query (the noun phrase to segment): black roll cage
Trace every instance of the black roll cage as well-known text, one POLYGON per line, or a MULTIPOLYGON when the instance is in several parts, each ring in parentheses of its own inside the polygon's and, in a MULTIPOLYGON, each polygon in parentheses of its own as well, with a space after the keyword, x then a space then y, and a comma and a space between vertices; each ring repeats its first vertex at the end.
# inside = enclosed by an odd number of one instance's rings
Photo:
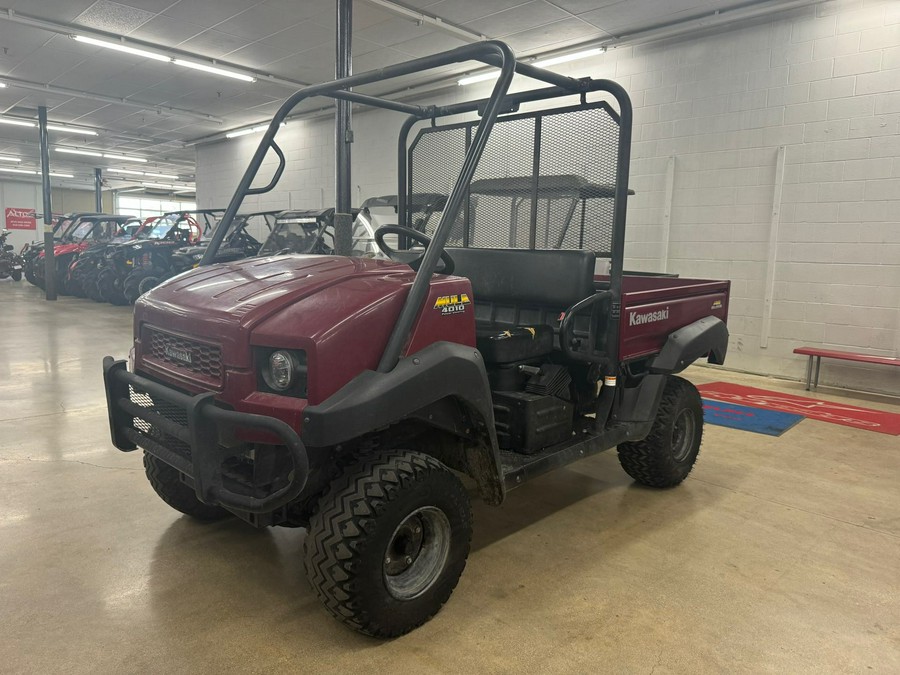
POLYGON ((586 95, 591 92, 606 92, 615 99, 619 107, 619 131, 609 289, 603 293, 611 300, 606 357, 607 368, 615 368, 618 361, 618 319, 620 311, 632 123, 632 105, 624 88, 610 80, 575 79, 518 61, 509 45, 495 40, 487 40, 410 61, 307 87, 296 92, 285 101, 272 118, 199 264, 213 264, 218 249, 245 196, 270 192, 279 181, 286 167, 285 155, 274 139, 281 124, 294 108, 306 99, 321 96, 403 113, 409 115, 400 130, 398 148, 398 216, 406 223, 407 137, 416 123, 448 116, 477 112, 481 118, 430 244, 423 256, 414 281, 383 352, 377 371, 387 373, 395 367, 429 289, 430 281, 464 199, 497 117, 502 114, 517 111, 520 104, 580 94, 582 104, 587 104, 586 95), (467 61, 477 61, 499 68, 500 73, 489 97, 442 106, 421 106, 354 92, 351 88, 467 61), (280 161, 269 183, 261 187, 250 187, 271 147, 280 161), (508 92, 514 73, 544 82, 552 86, 512 94, 508 92))

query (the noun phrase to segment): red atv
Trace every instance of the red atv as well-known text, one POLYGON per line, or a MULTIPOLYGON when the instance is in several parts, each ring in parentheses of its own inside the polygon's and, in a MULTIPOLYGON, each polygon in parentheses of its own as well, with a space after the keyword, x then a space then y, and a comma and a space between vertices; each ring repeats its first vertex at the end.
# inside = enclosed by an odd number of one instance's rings
POLYGON ((623 273, 632 107, 625 90, 609 80, 572 79, 519 62, 504 43, 488 41, 301 90, 286 101, 273 118, 198 268, 154 288, 136 303, 133 362, 103 360, 112 442, 124 452, 142 448, 148 481, 166 503, 201 521, 235 515, 256 527, 280 525, 308 528, 304 549, 307 577, 329 613, 357 631, 383 637, 402 635, 431 618, 449 598, 466 564, 472 530, 470 495, 459 476, 467 477, 487 504, 500 505, 508 493, 534 477, 614 447, 623 469, 639 483, 665 489, 686 479, 700 451, 703 419, 698 390, 676 374, 701 357, 722 364, 727 348, 728 282, 623 273), (285 157, 273 140, 280 124, 296 105, 317 94, 407 113, 398 142, 398 224, 379 227, 374 238, 391 260, 320 255, 278 255, 223 264, 210 264, 245 196, 272 189, 282 171, 285 157), (490 99, 424 107, 360 94, 362 85, 470 60, 502 67, 490 99), (409 195, 447 194, 431 237, 419 230, 409 195), (250 187, 270 147, 282 160, 269 186, 250 187), (543 81, 548 87, 508 94, 513 72, 543 81), (397 251, 384 241, 396 235, 397 251))
MULTIPOLYGON (((62 295, 69 295, 82 291, 74 284, 70 284, 69 267, 79 254, 94 246, 107 244, 117 236, 126 225, 133 224, 139 228, 140 220, 133 216, 100 214, 80 216, 71 229, 67 231, 62 241, 54 245, 54 259, 56 267, 57 292, 62 295)), ((44 274, 45 270, 44 260, 45 252, 41 250, 34 268, 37 285, 43 288, 45 284, 44 274)))

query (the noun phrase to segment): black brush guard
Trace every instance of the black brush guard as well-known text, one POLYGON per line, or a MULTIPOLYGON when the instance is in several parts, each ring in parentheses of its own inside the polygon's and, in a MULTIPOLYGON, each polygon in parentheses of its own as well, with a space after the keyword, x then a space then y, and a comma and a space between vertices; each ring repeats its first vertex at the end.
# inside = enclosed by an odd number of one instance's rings
POLYGON ((131 451, 140 447, 191 479, 198 498, 207 504, 217 504, 229 509, 250 513, 267 513, 287 504, 298 497, 305 486, 309 472, 309 463, 305 447, 296 431, 283 421, 267 416, 232 411, 216 406, 212 392, 191 396, 128 371, 125 361, 106 357, 103 362, 104 380, 111 433, 114 445, 121 451, 131 451), (262 498, 238 493, 224 487, 222 465, 227 459, 243 454, 244 449, 219 445, 221 428, 262 430, 278 437, 286 449, 294 466, 286 485, 262 498), (131 399, 131 390, 147 394, 182 413, 186 425, 161 414, 155 409, 139 405, 131 399), (141 420, 189 449, 189 456, 179 453, 152 436, 136 428, 135 420, 141 420))

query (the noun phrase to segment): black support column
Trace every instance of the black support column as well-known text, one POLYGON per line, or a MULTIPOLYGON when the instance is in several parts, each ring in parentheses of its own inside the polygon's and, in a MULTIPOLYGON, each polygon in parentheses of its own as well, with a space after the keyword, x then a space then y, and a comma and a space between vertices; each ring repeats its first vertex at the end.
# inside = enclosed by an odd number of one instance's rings
POLYGON ((102 169, 98 167, 94 169, 94 181, 95 203, 95 209, 97 213, 103 213, 102 192, 102 169))
POLYGON ((47 111, 45 106, 39 106, 38 111, 40 152, 42 184, 42 203, 44 226, 45 282, 46 300, 53 301, 57 300, 56 283, 56 263, 54 255, 54 241, 52 229, 52 207, 50 177, 48 132, 47 127, 47 111))
MULTIPOLYGON (((340 255, 350 255, 352 240, 351 190, 351 144, 353 139, 351 125, 351 102, 338 99, 336 103, 335 134, 335 188, 335 252, 340 255)), ((336 0, 336 62, 335 75, 337 79, 350 76, 352 72, 352 0, 336 0)))

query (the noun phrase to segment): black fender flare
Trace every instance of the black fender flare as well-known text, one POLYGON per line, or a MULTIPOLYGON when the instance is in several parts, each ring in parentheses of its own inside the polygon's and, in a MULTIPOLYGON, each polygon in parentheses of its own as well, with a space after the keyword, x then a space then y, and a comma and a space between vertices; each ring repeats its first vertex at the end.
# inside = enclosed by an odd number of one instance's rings
POLYGON ((660 353, 649 364, 650 372, 656 374, 670 374, 679 373, 696 360, 707 355, 709 363, 720 365, 724 363, 728 345, 729 333, 725 322, 714 316, 707 316, 677 330, 670 334, 660 353))
POLYGON ((306 447, 329 447, 350 441, 399 421, 415 416, 416 412, 447 398, 455 399, 462 405, 472 426, 466 430, 467 460, 482 495, 489 503, 501 503, 504 493, 490 387, 483 359, 479 351, 473 347, 447 342, 437 342, 404 358, 389 372, 364 371, 320 404, 304 408, 301 438, 306 447))

